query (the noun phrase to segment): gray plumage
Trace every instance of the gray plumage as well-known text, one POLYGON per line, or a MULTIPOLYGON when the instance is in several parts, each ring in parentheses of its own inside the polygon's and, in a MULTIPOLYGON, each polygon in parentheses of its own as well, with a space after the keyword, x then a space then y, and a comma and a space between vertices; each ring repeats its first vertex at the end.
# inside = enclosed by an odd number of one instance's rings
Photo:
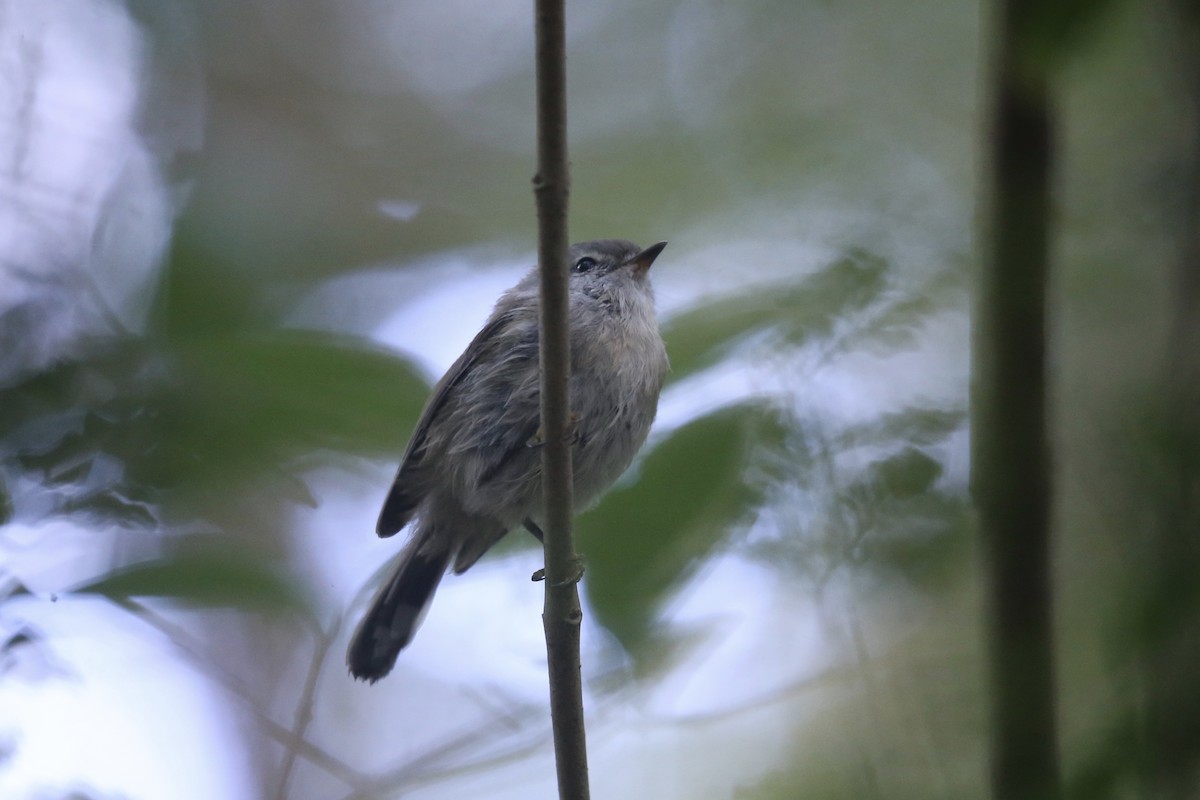
MULTIPOLYGON (((487 323, 435 387, 410 440, 376 527, 381 538, 393 535, 415 519, 415 528, 394 572, 377 595, 352 640, 347 656, 350 672, 357 678, 374 682, 389 673, 401 649, 409 643, 446 568, 463 573, 511 529, 526 523, 536 533, 543 514, 540 441, 539 283, 536 268, 499 299, 487 323)), ((648 434, 669 364, 658 328, 648 270, 666 242, 642 249, 625 240, 599 240, 570 247, 569 316, 571 344, 570 398, 574 430, 572 441, 575 508, 581 510, 592 504, 626 469, 648 434)))

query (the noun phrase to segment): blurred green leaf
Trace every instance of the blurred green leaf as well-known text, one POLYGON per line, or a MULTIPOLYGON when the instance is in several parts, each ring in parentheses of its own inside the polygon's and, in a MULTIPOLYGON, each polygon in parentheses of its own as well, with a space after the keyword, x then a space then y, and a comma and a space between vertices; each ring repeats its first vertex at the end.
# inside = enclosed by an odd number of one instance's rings
POLYGON ((652 450, 641 464, 637 482, 611 491, 601 506, 578 520, 579 547, 586 560, 586 590, 599 619, 635 656, 645 643, 659 602, 691 574, 698 564, 761 499, 760 491, 747 485, 743 477, 751 441, 776 442, 784 435, 775 411, 761 405, 745 405, 727 409, 685 425, 652 450))
POLYGON ((135 339, 107 343, 79 360, 0 391, 0 405, 8 412, 0 422, 0 450, 66 493, 61 510, 83 511, 136 524, 145 524, 149 505, 162 499, 162 492, 184 487, 190 490, 226 487, 264 471, 278 474, 318 450, 378 456, 399 452, 429 390, 406 359, 363 340, 330 333, 286 330, 202 336, 157 346, 135 339))
POLYGON ((191 340, 176 347, 175 379, 158 384, 147 399, 160 414, 158 426, 171 463, 163 466, 181 468, 185 476, 198 469, 214 474, 240 462, 252 468, 317 449, 368 455, 398 453, 428 394, 428 386, 403 358, 359 339, 301 330, 191 340))
POLYGON ((185 214, 176 227, 156 298, 152 320, 151 338, 156 340, 228 335, 232 332, 269 329, 278 325, 278 291, 270 292, 266 272, 249 268, 243 263, 229 263, 222 254, 230 243, 205 237, 204 233, 194 229, 190 214, 185 214), (275 297, 274 304, 268 299, 273 293, 275 297))
POLYGON ((211 544, 199 552, 181 552, 116 571, 98 580, 74 589, 76 594, 96 594, 116 600, 139 597, 155 597, 176 599, 190 605, 302 613, 308 616, 312 603, 295 582, 266 563, 264 559, 240 548, 224 546, 219 553, 211 544))
POLYGON ((892 498, 876 508, 876 525, 864 539, 856 561, 880 575, 928 590, 945 589, 967 563, 971 541, 970 508, 966 494, 928 492, 905 499, 892 498))
POLYGON ((868 472, 868 480, 877 485, 880 491, 894 499, 906 499, 930 490, 934 482, 941 476, 943 469, 938 461, 922 451, 911 447, 897 454, 873 464, 868 472))
POLYGON ((1026 12, 1018 16, 1014 37, 1025 69, 1041 72, 1054 68, 1081 48, 1094 33, 1108 11, 1117 4, 1113 0, 1043 0, 1042 2, 1025 4, 1021 9, 1026 12))
POLYGON ((826 335, 833 329, 835 322, 850 312, 864 308, 880 296, 886 285, 887 264, 883 259, 857 249, 821 271, 807 277, 796 285, 766 288, 699 307, 672 319, 664 327, 664 337, 671 360, 673 379, 677 380, 715 361, 733 344, 749 333, 776 326, 790 343, 798 344, 816 336, 826 335))

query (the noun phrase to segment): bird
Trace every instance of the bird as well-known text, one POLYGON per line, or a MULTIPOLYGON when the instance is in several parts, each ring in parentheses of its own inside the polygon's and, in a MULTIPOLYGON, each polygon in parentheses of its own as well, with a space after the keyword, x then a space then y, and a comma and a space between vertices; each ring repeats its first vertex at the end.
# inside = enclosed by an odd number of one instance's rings
MULTIPOLYGON (((486 323, 433 389, 412 434, 377 520, 377 536, 389 538, 411 524, 412 532, 392 572, 374 598, 350 642, 346 661, 353 678, 374 683, 388 674, 413 637, 447 569, 461 575, 511 530, 523 526, 541 540, 544 517, 540 446, 544 443, 540 419, 539 278, 536 266, 499 298, 486 323)), ((670 364, 657 322, 649 270, 668 243, 660 242, 644 249, 622 238, 576 243, 569 248, 570 434, 575 508, 587 509, 621 476, 646 440, 670 364)))

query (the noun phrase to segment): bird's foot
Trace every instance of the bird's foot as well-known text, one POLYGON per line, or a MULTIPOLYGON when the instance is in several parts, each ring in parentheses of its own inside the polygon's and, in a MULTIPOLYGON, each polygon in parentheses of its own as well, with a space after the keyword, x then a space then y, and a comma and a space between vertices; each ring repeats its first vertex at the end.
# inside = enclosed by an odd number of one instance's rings
MULTIPOLYGON (((572 558, 567 578, 554 584, 555 588, 580 583, 585 571, 583 558, 577 555, 572 558)), ((545 569, 539 569, 531 576, 531 580, 535 582, 543 581, 545 578, 545 569)))

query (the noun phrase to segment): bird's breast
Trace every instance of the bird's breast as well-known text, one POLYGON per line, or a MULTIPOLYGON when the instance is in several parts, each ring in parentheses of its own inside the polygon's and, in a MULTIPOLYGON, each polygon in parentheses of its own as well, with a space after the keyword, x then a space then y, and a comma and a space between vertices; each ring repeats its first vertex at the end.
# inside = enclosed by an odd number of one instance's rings
POLYGON ((619 317, 611 316, 583 329, 588 338, 581 338, 573 328, 571 404, 576 426, 574 466, 577 499, 581 508, 590 504, 626 469, 646 438, 656 413, 658 397, 667 371, 666 353, 655 320, 643 314, 626 314, 619 317))

